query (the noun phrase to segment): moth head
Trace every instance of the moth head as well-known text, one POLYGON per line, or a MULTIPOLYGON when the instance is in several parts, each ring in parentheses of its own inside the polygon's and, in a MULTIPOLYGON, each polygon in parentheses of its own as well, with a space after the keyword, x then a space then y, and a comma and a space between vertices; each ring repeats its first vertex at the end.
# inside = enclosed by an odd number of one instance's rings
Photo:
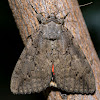
POLYGON ((61 18, 57 18, 55 14, 56 13, 52 13, 49 15, 48 16, 46 20, 42 15, 43 14, 37 14, 37 17, 39 24, 46 24, 52 21, 56 23, 57 24, 59 24, 64 25, 64 21, 67 16, 69 13, 65 15, 65 16, 61 18))
POLYGON ((55 19, 56 19, 56 17, 55 13, 51 13, 50 16, 49 14, 47 18, 50 19, 48 18, 55 19))

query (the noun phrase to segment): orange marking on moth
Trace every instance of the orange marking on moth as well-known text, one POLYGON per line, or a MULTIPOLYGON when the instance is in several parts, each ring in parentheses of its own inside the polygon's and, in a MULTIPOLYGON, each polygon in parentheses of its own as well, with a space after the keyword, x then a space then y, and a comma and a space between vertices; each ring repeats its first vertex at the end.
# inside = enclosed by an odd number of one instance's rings
POLYGON ((53 75, 55 75, 54 70, 54 63, 52 66, 52 71, 53 75))

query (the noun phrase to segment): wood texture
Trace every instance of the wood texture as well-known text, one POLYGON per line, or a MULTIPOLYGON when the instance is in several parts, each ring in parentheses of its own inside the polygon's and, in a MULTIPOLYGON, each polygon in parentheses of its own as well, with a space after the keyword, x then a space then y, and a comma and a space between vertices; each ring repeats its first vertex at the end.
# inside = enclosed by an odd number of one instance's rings
MULTIPOLYGON (((100 63, 96 53, 90 37, 86 26, 80 10, 77 0, 8 0, 16 22, 20 32, 20 34, 24 43, 25 44, 26 44, 28 36, 37 31, 39 27, 38 24, 38 22, 35 16, 37 16, 36 15, 33 8, 32 10, 32 6, 36 9, 38 13, 42 12, 46 12, 44 14, 45 19, 47 15, 47 13, 51 14, 49 13, 55 12, 57 15, 57 17, 61 17, 69 13, 68 16, 65 21, 65 27, 70 30, 73 35, 77 40, 84 53, 86 56, 87 60, 88 60, 90 65, 93 70, 95 78, 96 84, 96 93, 93 95, 76 95, 78 94, 72 95, 68 95, 67 100, 99 100, 100 96, 100 63)), ((55 92, 53 91, 52 90, 48 97, 48 100, 63 100, 60 95, 60 91, 55 92)))

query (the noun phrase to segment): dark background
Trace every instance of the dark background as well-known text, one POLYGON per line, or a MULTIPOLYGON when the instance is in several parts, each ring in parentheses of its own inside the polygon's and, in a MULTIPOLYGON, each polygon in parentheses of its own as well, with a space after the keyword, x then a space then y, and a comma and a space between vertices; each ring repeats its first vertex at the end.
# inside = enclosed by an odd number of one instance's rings
MULTIPOLYGON (((19 34, 19 32, 17 28, 9 6, 7 0, 0 0, 0 41, 0 51, 0 70, 0 100, 18 100, 34 100, 34 95, 35 95, 37 98, 38 94, 25 95, 13 95, 10 90, 10 80, 12 72, 19 57, 24 47, 23 43, 19 34)), ((100 0, 79 0, 79 3, 80 5, 85 4, 89 2, 93 1, 93 4, 87 6, 81 7, 82 12, 88 28, 90 34, 95 48, 97 52, 99 57, 100 57, 100 24, 100 0)))

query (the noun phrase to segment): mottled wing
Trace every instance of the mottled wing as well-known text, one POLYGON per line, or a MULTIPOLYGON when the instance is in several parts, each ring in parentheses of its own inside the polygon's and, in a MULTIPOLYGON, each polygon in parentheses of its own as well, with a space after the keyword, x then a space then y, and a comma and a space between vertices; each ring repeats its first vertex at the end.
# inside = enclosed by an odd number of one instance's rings
POLYGON ((66 49, 65 48, 65 53, 60 53, 59 56, 59 63, 55 65, 55 80, 57 84, 57 87, 70 93, 80 93, 84 94, 84 93, 88 94, 90 93, 94 93, 96 89, 95 84, 95 80, 92 69, 91 68, 84 54, 79 46, 77 42, 74 38, 71 33, 67 31, 68 32, 64 32, 62 36, 63 38, 64 39, 60 41, 62 42, 63 40, 63 45, 66 49))
POLYGON ((39 39, 38 39, 34 42, 33 43, 31 39, 30 39, 27 44, 22 53, 16 65, 12 75, 11 82, 11 91, 16 94, 24 94, 34 92, 39 92, 48 87, 52 76, 51 73, 51 67, 50 67, 48 62, 45 61, 46 57, 44 53, 43 55, 41 51, 38 51, 39 47, 38 48, 39 44, 38 46, 39 39))

